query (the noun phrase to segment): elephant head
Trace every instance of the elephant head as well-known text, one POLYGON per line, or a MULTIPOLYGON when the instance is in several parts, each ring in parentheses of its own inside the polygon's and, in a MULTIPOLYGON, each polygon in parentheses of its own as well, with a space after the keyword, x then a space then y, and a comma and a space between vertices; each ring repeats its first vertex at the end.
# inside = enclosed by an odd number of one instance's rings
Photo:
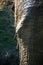
POLYGON ((42 61, 40 57, 42 55, 43 58, 43 0, 14 0, 15 2, 15 31, 17 34, 17 42, 19 45, 20 59, 20 65, 41 65, 41 61, 42 61), (40 59, 40 60, 39 61, 39 59, 40 59))

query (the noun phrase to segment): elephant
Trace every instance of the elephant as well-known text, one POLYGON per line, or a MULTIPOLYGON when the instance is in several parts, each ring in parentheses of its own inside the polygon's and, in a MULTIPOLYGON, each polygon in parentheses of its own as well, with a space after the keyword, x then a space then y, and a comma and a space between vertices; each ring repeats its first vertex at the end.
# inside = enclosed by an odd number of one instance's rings
POLYGON ((15 15, 14 13, 15 19, 14 25, 15 27, 15 32, 17 36, 16 39, 17 39, 17 43, 19 46, 19 55, 20 61, 20 65, 41 65, 42 64, 43 65, 42 62, 43 64, 43 0, 14 0, 15 4, 15 15))

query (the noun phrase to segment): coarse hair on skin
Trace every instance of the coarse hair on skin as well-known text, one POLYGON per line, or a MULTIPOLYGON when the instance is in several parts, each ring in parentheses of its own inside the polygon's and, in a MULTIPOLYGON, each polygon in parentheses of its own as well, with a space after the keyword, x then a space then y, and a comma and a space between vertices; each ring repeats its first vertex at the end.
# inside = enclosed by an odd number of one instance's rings
POLYGON ((15 0, 15 24, 16 34, 23 25, 23 22, 28 14, 29 13, 28 9, 30 8, 28 7, 38 6, 42 3, 41 2, 40 0, 15 0))

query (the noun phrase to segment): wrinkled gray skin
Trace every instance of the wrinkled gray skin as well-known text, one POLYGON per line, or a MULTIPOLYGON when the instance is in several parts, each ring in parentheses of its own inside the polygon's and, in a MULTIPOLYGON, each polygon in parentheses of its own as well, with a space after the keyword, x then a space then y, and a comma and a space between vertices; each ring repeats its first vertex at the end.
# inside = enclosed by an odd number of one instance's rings
POLYGON ((42 62, 43 64, 43 0, 15 0, 15 31, 17 34, 17 42, 19 45, 19 51, 20 53, 19 52, 20 56, 20 65, 43 65, 42 62), (27 7, 26 8, 26 6, 27 6, 27 7))

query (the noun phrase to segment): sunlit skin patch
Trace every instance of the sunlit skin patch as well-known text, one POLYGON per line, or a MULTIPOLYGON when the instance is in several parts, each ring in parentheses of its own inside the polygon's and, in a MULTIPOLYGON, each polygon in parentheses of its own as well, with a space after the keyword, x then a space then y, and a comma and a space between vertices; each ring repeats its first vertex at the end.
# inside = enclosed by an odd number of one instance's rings
POLYGON ((20 28, 21 28, 23 24, 23 20, 25 19, 25 15, 21 17, 23 18, 20 20, 19 21, 16 27, 16 34, 20 28))
POLYGON ((40 1, 39 2, 35 0, 22 0, 22 1, 21 0, 15 0, 15 22, 17 23, 15 25, 16 25, 16 34, 18 31, 22 26, 23 25, 23 21, 24 21, 27 15, 29 16, 30 11, 28 11, 30 7, 39 6, 41 3, 40 1), (27 12, 28 11, 28 12, 27 12))

